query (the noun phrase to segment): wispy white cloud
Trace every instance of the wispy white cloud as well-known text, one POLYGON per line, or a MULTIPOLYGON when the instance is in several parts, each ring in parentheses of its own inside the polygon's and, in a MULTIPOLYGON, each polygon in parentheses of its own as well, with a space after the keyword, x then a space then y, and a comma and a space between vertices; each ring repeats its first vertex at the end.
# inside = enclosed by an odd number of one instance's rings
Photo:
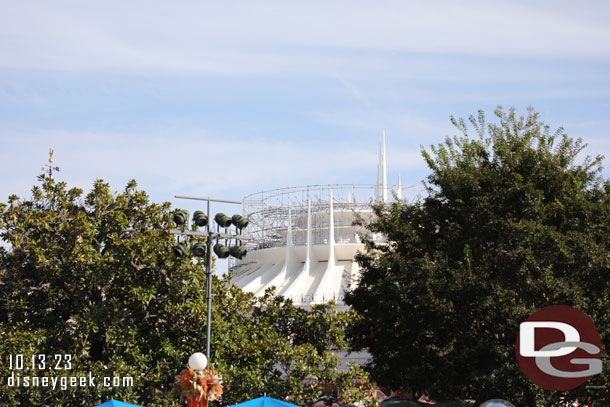
POLYGON ((334 75, 340 83, 353 95, 355 99, 362 103, 365 107, 369 108, 373 107, 371 101, 353 84, 342 76, 338 74, 334 75))
POLYGON ((221 2, 140 0, 124 1, 37 0, 7 3, 0 14, 0 70, 18 73, 0 81, 0 104, 8 110, 0 119, 0 170, 4 180, 0 187, 0 200, 31 185, 45 160, 48 147, 56 148, 57 161, 71 184, 87 187, 96 176, 108 179, 116 189, 133 177, 158 200, 181 194, 230 194, 233 199, 262 188, 311 183, 375 182, 376 147, 382 127, 388 131, 390 168, 396 172, 416 174, 418 179, 403 182, 419 181, 425 169, 416 146, 438 143, 445 135, 454 133, 447 116, 475 106, 468 114, 485 104, 533 103, 557 123, 570 119, 569 134, 591 135, 591 148, 604 152, 604 108, 596 102, 607 99, 607 66, 610 60, 610 3, 603 1, 461 1, 408 2, 393 0, 373 2, 340 0, 332 2, 236 1, 221 2), (255 138, 229 136, 236 127, 255 138), (221 76, 216 87, 196 82, 201 78, 213 81, 221 76), (584 115, 568 108, 582 101, 584 115), (249 124, 231 127, 234 116, 249 124), (197 94, 209 89, 216 93, 204 99, 197 94), (39 75, 40 70, 64 71, 39 75), (305 138, 308 133, 319 137, 313 141, 305 138), (113 123, 106 127, 104 114, 113 123), (298 126, 299 136, 289 132, 298 126), (202 119, 200 111, 211 110, 202 119), (274 133, 267 138, 255 136, 274 133))
POLYGON ((408 2, 393 0, 374 2, 353 1, 321 2, 246 1, 214 2, 185 1, 177 3, 143 0, 126 2, 117 0, 86 2, 58 0, 51 3, 40 0, 29 2, 11 2, 4 7, 0 19, 0 66, 81 70, 127 70, 213 73, 220 74, 280 74, 341 72, 392 69, 388 59, 380 57, 354 65, 353 53, 373 51, 399 54, 408 52, 503 56, 552 57, 610 57, 610 8, 604 1, 581 2, 462 1, 408 2))

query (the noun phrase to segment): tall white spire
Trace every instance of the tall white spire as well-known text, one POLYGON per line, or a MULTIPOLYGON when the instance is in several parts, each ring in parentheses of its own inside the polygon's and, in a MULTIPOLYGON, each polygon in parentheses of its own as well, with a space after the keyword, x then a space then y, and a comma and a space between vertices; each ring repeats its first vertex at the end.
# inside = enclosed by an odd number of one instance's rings
MULTIPOLYGON (((329 235, 328 239, 329 251, 327 265, 326 269, 314 294, 314 301, 325 301, 325 295, 332 294, 338 294, 337 287, 333 285, 342 277, 337 278, 337 269, 335 249, 334 224, 333 193, 333 189, 330 190, 329 207, 329 235)), ((342 275, 343 271, 342 268, 339 269, 342 275)))
POLYGON ((386 156, 385 133, 385 129, 383 130, 382 139, 382 178, 383 198, 383 202, 386 203, 388 202, 387 178, 386 163, 386 156))
POLYGON ((381 146, 379 146, 378 160, 377 171, 377 177, 375 187, 375 201, 377 202, 381 201, 381 182, 382 184, 381 177, 381 146))
POLYGON ((383 130, 382 137, 382 142, 379 146, 379 162, 377 168, 377 182, 376 180, 374 195, 375 193, 375 201, 378 202, 388 203, 387 173, 386 155, 385 138, 385 130, 383 130))
POLYGON ((333 192, 331 188, 330 192, 329 225, 329 239, 328 237, 329 247, 328 269, 334 270, 335 264, 335 252, 334 221, 333 198, 333 192))
POLYGON ((303 270, 309 272, 312 254, 312 229, 311 202, 308 198, 307 226, 306 249, 306 258, 303 270))
POLYGON ((293 247, 292 228, 291 212, 291 208, 288 208, 288 216, 287 235, 287 247, 289 248, 293 247))

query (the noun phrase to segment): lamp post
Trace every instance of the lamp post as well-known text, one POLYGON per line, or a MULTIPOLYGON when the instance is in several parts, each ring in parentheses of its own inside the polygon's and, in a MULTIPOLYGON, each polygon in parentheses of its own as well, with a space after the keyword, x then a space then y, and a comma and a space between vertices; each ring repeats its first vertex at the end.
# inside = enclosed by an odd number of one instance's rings
MULTIPOLYGON (((206 198, 179 196, 174 197, 178 199, 183 199, 207 201, 207 216, 200 211, 196 211, 193 216, 193 222, 198 226, 206 226, 206 232, 190 231, 175 229, 169 231, 176 235, 199 236, 206 237, 206 242, 207 250, 205 250, 206 262, 206 289, 207 311, 206 342, 206 353, 209 358, 211 354, 210 344, 211 334, 212 278, 212 250, 220 258, 226 258, 230 255, 234 257, 242 259, 246 254, 246 249, 241 246, 234 245, 228 249, 224 246, 218 243, 213 245, 214 240, 223 239, 233 239, 237 241, 247 240, 241 237, 241 230, 248 225, 248 220, 240 215, 235 215, 231 218, 221 213, 217 214, 214 218, 217 225, 217 231, 213 231, 210 225, 210 202, 217 202, 235 204, 242 204, 242 202, 229 200, 206 198), (231 224, 235 225, 240 234, 229 234, 220 232, 218 228, 222 227, 226 230, 231 224)), ((188 212, 179 210, 174 217, 178 224, 185 224, 188 219, 188 212)), ((203 251, 203 247, 195 244, 191 250, 195 256, 202 257, 203 251)), ((179 255, 184 255, 188 248, 179 244, 173 251, 179 255)))
POLYGON ((176 382, 171 386, 180 393, 181 400, 187 400, 187 407, 208 407, 208 402, 216 400, 223 394, 222 380, 213 369, 206 369, 207 365, 207 358, 204 354, 197 352, 190 356, 188 362, 189 369, 184 369, 176 377, 176 382))

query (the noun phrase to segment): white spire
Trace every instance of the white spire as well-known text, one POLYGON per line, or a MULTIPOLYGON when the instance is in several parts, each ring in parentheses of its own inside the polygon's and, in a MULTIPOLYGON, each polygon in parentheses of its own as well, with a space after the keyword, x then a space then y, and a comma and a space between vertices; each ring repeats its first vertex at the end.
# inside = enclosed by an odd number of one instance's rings
MULTIPOLYGON (((338 294, 333 286, 333 283, 337 281, 336 275, 337 271, 335 249, 334 226, 333 194, 332 189, 330 190, 329 213, 329 235, 328 240, 329 250, 327 266, 314 294, 314 302, 325 301, 324 295, 333 293, 338 294)), ((343 273, 342 267, 340 270, 343 273)))
POLYGON ((291 248, 293 246, 292 229, 291 212, 291 208, 288 208, 288 218, 287 237, 287 247, 291 248))
POLYGON ((383 202, 386 203, 388 202, 387 178, 386 163, 386 157, 385 134, 385 129, 383 130, 382 141, 382 163, 381 161, 382 169, 382 182, 383 202))
POLYGON ((377 180, 375 186, 375 201, 380 202, 387 203, 388 201, 387 169, 386 153, 385 138, 385 130, 383 130, 382 135, 382 142, 379 147, 379 162, 377 168, 377 180))
POLYGON ((379 150, 378 157, 379 161, 377 167, 377 178, 375 186, 375 201, 378 202, 382 199, 381 196, 381 186, 382 182, 381 178, 381 146, 379 146, 379 150))
POLYGON ((311 202, 308 198, 307 226, 306 249, 306 257, 305 264, 303 270, 307 272, 309 271, 311 261, 312 253, 312 229, 311 202))
MULTIPOLYGON (((280 274, 283 275, 282 279, 287 275, 289 271, 295 268, 294 265, 297 262, 295 253, 294 252, 294 244, 293 240, 292 227, 291 208, 288 208, 288 220, 286 254, 284 264, 280 274)), ((266 288, 272 285, 278 285, 274 280, 274 284, 269 284, 266 288)))
POLYGON ((316 260, 313 256, 312 247, 313 242, 312 239, 312 225, 311 206, 311 202, 308 198, 307 207, 308 205, 307 214, 307 227, 306 250, 306 255, 305 262, 301 270, 296 275, 296 276, 280 294, 284 295, 289 298, 296 294, 302 293, 302 286, 310 271, 315 268, 316 260))
POLYGON ((335 265, 335 255, 334 248, 335 244, 334 231, 334 221, 333 198, 333 192, 331 188, 330 193, 330 206, 329 211, 330 209, 329 218, 329 239, 328 237, 329 244, 329 248, 328 269, 334 269, 335 265))

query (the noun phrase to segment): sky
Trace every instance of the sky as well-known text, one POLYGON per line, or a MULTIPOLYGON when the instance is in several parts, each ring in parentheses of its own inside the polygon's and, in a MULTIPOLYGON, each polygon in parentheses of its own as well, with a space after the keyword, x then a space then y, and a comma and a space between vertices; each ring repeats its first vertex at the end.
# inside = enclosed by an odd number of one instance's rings
POLYGON ((569 135, 589 143, 586 153, 610 155, 610 23, 610 2, 604 1, 327 1, 225 1, 89 0, 20 1, 0 0, 0 189, 0 203, 13 193, 27 199, 51 147, 60 172, 55 177, 87 191, 97 177, 109 182, 113 190, 121 190, 131 178, 156 201, 169 201, 180 207, 186 204, 174 195, 198 196, 237 200, 253 192, 290 186, 343 183, 374 184, 382 130, 387 134, 388 182, 395 183, 397 175, 416 192, 429 171, 420 155, 420 145, 429 146, 457 133, 449 121, 450 115, 465 118, 483 108, 490 121, 497 104, 524 114, 530 104, 553 129, 563 126, 569 135))

